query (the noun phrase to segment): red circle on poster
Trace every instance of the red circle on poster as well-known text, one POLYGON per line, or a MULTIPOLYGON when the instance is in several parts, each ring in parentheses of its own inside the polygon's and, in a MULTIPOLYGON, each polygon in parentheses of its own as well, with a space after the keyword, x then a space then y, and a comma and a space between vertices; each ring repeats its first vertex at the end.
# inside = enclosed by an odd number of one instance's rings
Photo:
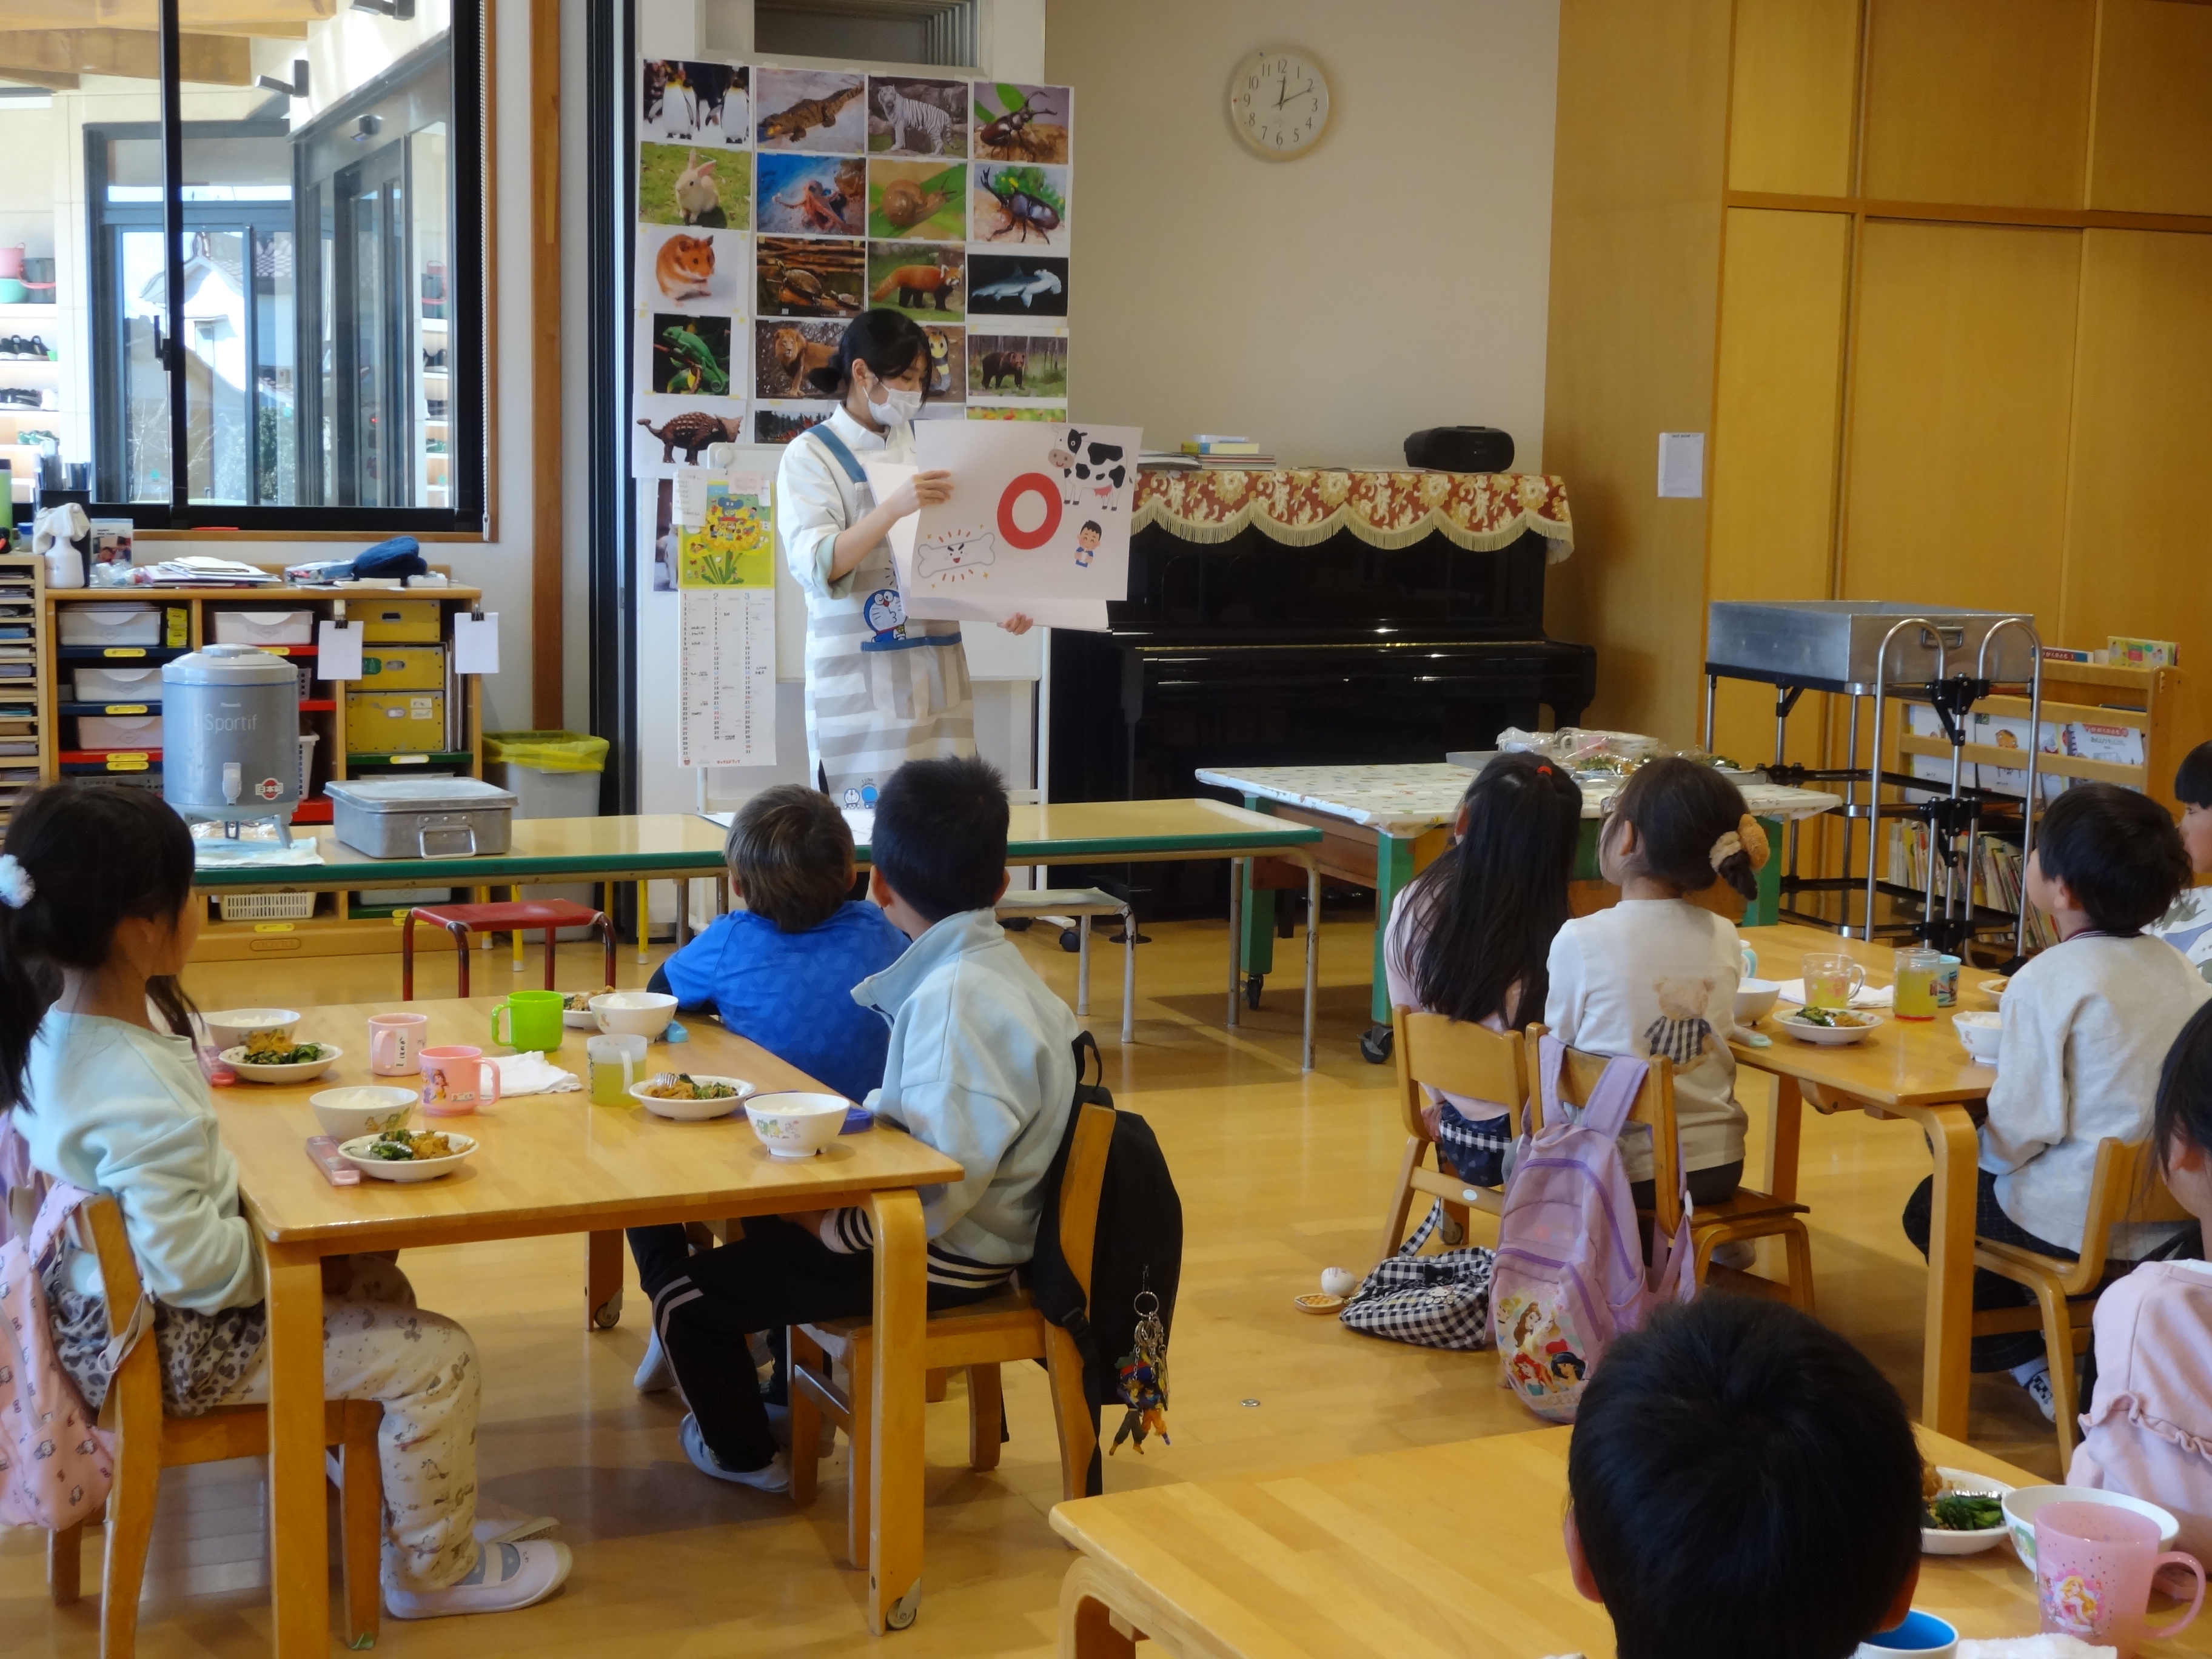
POLYGON ((1057 484, 1043 473, 1035 472, 1018 476, 1006 488, 998 509, 997 524, 1000 537, 1016 550, 1032 550, 1047 544, 1060 526, 1062 505, 1057 484), (1042 496, 1047 507, 1043 520, 1035 531, 1021 531, 1014 520, 1013 509, 1017 502, 1030 494, 1042 496))

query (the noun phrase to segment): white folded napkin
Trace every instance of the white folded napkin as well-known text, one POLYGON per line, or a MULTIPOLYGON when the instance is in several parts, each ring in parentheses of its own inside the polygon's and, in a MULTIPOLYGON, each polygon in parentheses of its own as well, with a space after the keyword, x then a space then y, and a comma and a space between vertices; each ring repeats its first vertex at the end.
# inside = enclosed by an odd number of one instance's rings
POLYGON ((2051 1633, 2008 1638, 1961 1639, 1957 1645, 1958 1659, 2116 1659, 2117 1650, 2114 1647, 2094 1645, 2068 1634, 2051 1633))
MULTIPOLYGON (((1868 986, 1855 994, 1849 1006, 1858 1009, 1889 1008, 1893 1005, 1893 988, 1868 986)), ((1800 978, 1779 982, 1779 1000, 1802 1006, 1805 1001, 1804 981, 1800 978)))
POLYGON ((575 1074, 552 1064, 544 1053, 527 1051, 508 1055, 493 1057, 492 1062, 499 1071, 501 1096, 504 1097, 580 1091, 583 1085, 575 1074))

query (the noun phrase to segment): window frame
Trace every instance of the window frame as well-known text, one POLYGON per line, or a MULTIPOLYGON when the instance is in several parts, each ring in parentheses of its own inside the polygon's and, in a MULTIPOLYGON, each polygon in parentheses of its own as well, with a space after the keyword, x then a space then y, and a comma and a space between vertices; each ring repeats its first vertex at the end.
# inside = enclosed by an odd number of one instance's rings
MULTIPOLYGON (((88 509, 93 515, 129 520, 140 530, 186 532, 203 527, 302 536, 403 533, 477 540, 490 537, 489 465, 491 451, 488 285, 492 259, 486 118, 490 0, 456 0, 446 40, 426 45, 298 128, 257 120, 183 121, 176 52, 161 54, 159 121, 87 123, 84 129, 86 297, 89 339, 87 390, 93 434, 94 498, 88 509), (333 181, 309 186, 305 136, 358 119, 441 57, 448 62, 451 89, 447 127, 453 170, 447 268, 448 315, 447 507, 193 502, 189 465, 183 464, 188 352, 178 348, 184 320, 185 235, 211 216, 207 205, 182 199, 183 145, 192 138, 284 136, 294 144, 292 168, 295 335, 294 405, 300 428, 295 465, 304 471, 310 452, 307 414, 319 404, 316 357, 310 354, 311 280, 319 285, 320 228, 301 216, 333 181), (122 473, 123 337, 112 245, 116 226, 161 230, 169 279, 164 328, 171 414, 169 501, 105 501, 99 489, 122 473), (106 142, 157 137, 161 141, 162 199, 115 210, 106 201, 106 142)), ((158 0, 164 45, 176 38, 180 0, 158 0)), ((404 150, 398 162, 404 177, 413 159, 404 150)))

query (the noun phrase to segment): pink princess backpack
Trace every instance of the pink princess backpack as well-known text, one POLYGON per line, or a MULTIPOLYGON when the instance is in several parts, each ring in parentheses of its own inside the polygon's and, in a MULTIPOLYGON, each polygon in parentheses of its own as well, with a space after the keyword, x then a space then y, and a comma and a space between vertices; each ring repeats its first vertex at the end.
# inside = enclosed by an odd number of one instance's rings
MULTIPOLYGON (((40 1275, 42 1267, 70 1217, 94 1195, 66 1183, 52 1183, 26 1231, 12 1213, 0 1249, 0 1523, 61 1530, 88 1518, 106 1498, 113 1476, 113 1436, 97 1427, 55 1349, 40 1275)), ((6 1114, 0 1112, 0 1166, 26 1171, 19 1138, 6 1114)), ((110 1374, 122 1355, 111 1352, 110 1374)), ((22 1183, 12 1190, 27 1194, 33 1188, 22 1183)))
POLYGON ((1530 1411, 1553 1422, 1571 1422, 1587 1382, 1616 1334, 1639 1328, 1652 1309, 1667 1300, 1688 1300, 1695 1291, 1687 1199, 1674 1237, 1655 1241, 1654 1260, 1647 1273, 1640 1243, 1641 1230, 1618 1144, 1649 1067, 1644 1060, 1620 1055, 1609 1060, 1578 1121, 1571 1121, 1558 1092, 1567 1045, 1547 1035, 1540 1046, 1539 1127, 1521 1139, 1504 1194, 1492 1288, 1492 1330, 1509 1384, 1530 1411))

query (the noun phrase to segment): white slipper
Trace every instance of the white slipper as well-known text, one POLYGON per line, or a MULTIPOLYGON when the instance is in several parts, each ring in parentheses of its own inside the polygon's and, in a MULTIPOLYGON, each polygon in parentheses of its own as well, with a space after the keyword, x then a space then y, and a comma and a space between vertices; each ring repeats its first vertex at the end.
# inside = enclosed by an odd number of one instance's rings
POLYGON ((477 1504, 471 1533, 480 1545, 517 1543, 541 1537, 557 1529, 560 1523, 557 1518, 549 1516, 534 1516, 480 1498, 477 1504))
POLYGON ((702 1473, 717 1480, 742 1485, 769 1493, 787 1492, 791 1484, 788 1455, 779 1449, 768 1465, 754 1470, 733 1470, 724 1466, 708 1446, 693 1415, 686 1414, 680 1427, 679 1439, 690 1462, 702 1473))
POLYGON ((647 1347, 634 1377, 634 1387, 637 1392, 647 1395, 665 1391, 675 1386, 677 1378, 656 1328, 649 1325, 647 1347))
POLYGON ((483 1545, 476 1568, 459 1583, 440 1589, 410 1590, 386 1583, 383 1593, 386 1613, 398 1620, 418 1620, 520 1609, 550 1597, 563 1585, 573 1567, 573 1558, 567 1546, 552 1540, 483 1545))

